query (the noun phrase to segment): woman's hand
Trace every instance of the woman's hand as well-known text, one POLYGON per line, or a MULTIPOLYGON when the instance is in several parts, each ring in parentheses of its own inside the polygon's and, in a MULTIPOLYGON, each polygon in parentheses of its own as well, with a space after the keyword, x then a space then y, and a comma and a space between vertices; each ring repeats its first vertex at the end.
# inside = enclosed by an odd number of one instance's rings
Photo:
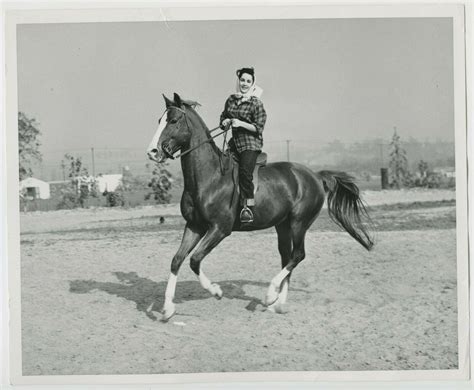
POLYGON ((221 124, 221 128, 226 129, 229 124, 230 124, 235 128, 242 128, 255 133, 257 128, 253 125, 235 118, 231 119, 228 118, 223 120, 221 124))
POLYGON ((221 124, 221 126, 223 129, 227 128, 227 127, 231 122, 232 120, 228 118, 226 119, 224 119, 221 124))
POLYGON ((232 127, 244 127, 244 123, 245 125, 246 123, 238 119, 234 118, 233 120, 232 118, 232 127))

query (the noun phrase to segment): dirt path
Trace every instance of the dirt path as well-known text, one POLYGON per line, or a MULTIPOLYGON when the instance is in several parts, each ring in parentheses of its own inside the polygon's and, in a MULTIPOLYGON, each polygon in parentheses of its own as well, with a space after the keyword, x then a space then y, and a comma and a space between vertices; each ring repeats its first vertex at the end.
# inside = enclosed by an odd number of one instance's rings
POLYGON ((292 279, 286 315, 277 315, 264 311, 261 301, 271 278, 280 269, 275 231, 233 234, 203 261, 206 274, 221 285, 225 297, 218 302, 202 289, 186 263, 180 272, 177 290, 178 314, 166 325, 158 321, 171 259, 181 240, 181 226, 178 218, 171 213, 159 230, 156 220, 139 214, 150 210, 118 210, 66 212, 47 214, 40 220, 37 214, 22 215, 22 303, 23 369, 25 375, 86 374, 145 374, 190 372, 318 370, 403 370, 449 369, 457 366, 456 259, 454 220, 455 206, 451 205, 401 210, 376 210, 378 225, 388 227, 396 223, 404 227, 403 231, 382 228, 377 234, 377 247, 369 254, 345 233, 328 229, 324 218, 308 234, 306 244, 307 258, 296 270, 292 279), (429 223, 441 217, 445 219, 445 225, 432 228, 429 223), (153 316, 145 312, 145 308, 155 300, 153 316))

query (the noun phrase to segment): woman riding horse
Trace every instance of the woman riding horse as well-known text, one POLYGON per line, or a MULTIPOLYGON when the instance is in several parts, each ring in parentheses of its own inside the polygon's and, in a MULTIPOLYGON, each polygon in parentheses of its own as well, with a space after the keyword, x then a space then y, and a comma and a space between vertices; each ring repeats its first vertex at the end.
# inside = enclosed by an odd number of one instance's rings
POLYGON ((184 186, 181 202, 181 213, 186 221, 186 225, 180 246, 172 260, 163 309, 163 321, 169 320, 176 310, 174 302, 178 272, 184 260, 190 254, 190 266, 199 279, 201 286, 218 299, 224 295, 219 285, 211 282, 202 270, 201 262, 222 240, 233 232, 264 229, 275 226, 278 238, 278 248, 281 258, 281 271, 271 279, 264 302, 270 311, 281 312, 287 298, 290 277, 294 269, 305 257, 305 234, 319 214, 326 199, 328 212, 332 219, 368 250, 374 245, 364 219, 366 212, 353 178, 344 172, 330 171, 315 172, 302 165, 288 162, 279 162, 267 164, 265 169, 259 172, 260 182, 253 224, 236 223, 239 207, 235 192, 233 169, 225 170, 220 169, 223 156, 222 152, 215 144, 205 123, 193 108, 198 103, 183 100, 175 93, 173 102, 165 97, 166 109, 147 152, 150 159, 160 163, 180 152, 184 186))
POLYGON ((240 215, 241 223, 249 223, 253 222, 254 217, 252 209, 255 205, 254 195, 253 174, 257 158, 261 152, 263 144, 263 140, 262 135, 267 116, 262 102, 259 98, 262 91, 255 83, 255 74, 253 68, 242 68, 237 71, 237 93, 230 96, 226 101, 224 110, 221 115, 220 119, 221 127, 226 128, 231 124, 233 137, 229 143, 232 152, 236 154, 239 158, 239 181, 241 201, 243 208, 240 215))

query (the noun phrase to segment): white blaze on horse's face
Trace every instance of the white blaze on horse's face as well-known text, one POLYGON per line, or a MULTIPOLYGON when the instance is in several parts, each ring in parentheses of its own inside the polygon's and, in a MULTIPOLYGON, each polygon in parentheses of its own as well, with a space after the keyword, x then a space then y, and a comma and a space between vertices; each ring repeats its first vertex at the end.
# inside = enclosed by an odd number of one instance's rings
POLYGON ((162 132, 167 125, 167 121, 168 111, 166 110, 163 115, 160 119, 159 121, 159 125, 147 149, 147 154, 150 159, 154 161, 159 161, 158 155, 160 156, 162 155, 161 148, 162 147, 158 147, 158 143, 162 132))

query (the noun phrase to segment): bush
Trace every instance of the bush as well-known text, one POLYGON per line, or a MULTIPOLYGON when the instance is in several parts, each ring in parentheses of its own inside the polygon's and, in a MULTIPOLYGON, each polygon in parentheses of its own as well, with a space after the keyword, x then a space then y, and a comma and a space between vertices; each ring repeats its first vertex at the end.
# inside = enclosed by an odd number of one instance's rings
POLYGON ((438 172, 434 172, 425 161, 421 160, 418 164, 418 170, 415 174, 409 173, 406 178, 406 185, 409 187, 438 188, 455 188, 455 177, 448 177, 448 175, 444 173, 438 172))
POLYGON ((103 197, 104 195, 106 199, 106 205, 107 207, 111 207, 124 206, 125 202, 123 192, 119 191, 106 191, 103 193, 103 197))
POLYGON ((57 209, 71 209, 79 207, 78 197, 77 197, 76 193, 71 191, 63 190, 61 195, 61 199, 57 205, 57 209))

